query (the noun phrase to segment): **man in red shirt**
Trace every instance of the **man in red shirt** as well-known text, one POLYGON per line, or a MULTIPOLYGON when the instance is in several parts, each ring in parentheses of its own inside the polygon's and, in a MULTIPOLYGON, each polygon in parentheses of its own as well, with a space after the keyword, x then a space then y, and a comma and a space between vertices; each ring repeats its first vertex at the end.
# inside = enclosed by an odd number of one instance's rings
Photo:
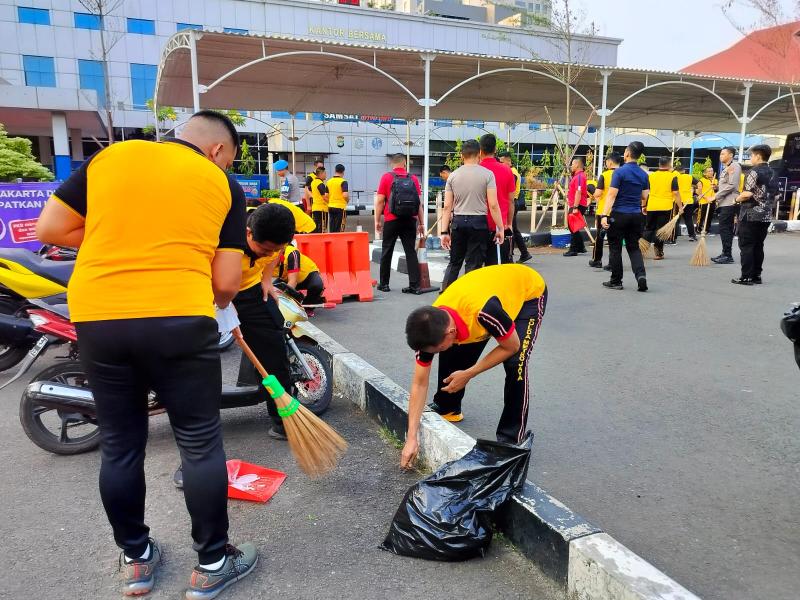
POLYGON ((392 258, 396 242, 399 237, 405 252, 410 286, 402 289, 403 293, 420 294, 420 272, 416 249, 417 234, 424 234, 422 203, 420 202, 421 190, 417 177, 408 173, 406 169, 406 157, 402 154, 395 154, 390 159, 392 171, 385 173, 379 182, 374 210, 376 236, 382 233, 382 251, 380 267, 380 280, 377 289, 384 292, 390 292, 389 283, 392 258), (416 200, 416 209, 412 211, 407 208, 415 194, 416 200), (413 183, 413 188, 410 184, 409 178, 413 183), (383 214, 383 223, 380 222, 383 214))
POLYGON ((497 199, 504 222, 496 225, 491 215, 487 212, 490 241, 485 264, 490 265, 498 264, 495 237, 499 232, 501 263, 512 263, 510 244, 513 236, 511 228, 514 208, 513 201, 516 191, 516 180, 514 174, 508 166, 500 162, 495 156, 497 143, 496 137, 492 134, 485 134, 479 139, 481 160, 480 165, 491 171, 495 177, 497 199))
MULTIPOLYGON (((570 167, 572 175, 569 184, 567 196, 567 204, 569 212, 578 212, 585 214, 588 204, 587 179, 584 170, 584 164, 583 159, 575 157, 571 162, 570 167)), ((576 256, 587 252, 584 243, 582 231, 571 232, 571 240, 569 249, 564 254, 564 256, 576 256)))

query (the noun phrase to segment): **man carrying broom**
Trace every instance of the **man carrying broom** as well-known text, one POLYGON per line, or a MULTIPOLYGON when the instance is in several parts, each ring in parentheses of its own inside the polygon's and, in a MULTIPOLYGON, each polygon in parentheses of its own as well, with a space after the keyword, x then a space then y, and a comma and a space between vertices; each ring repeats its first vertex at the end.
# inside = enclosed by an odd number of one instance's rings
POLYGON ((539 331, 547 303, 547 291, 544 279, 535 271, 523 265, 507 264, 486 267, 468 273, 449 286, 431 306, 418 308, 409 315, 406 326, 407 343, 416 353, 416 362, 409 401, 409 417, 406 441, 401 457, 401 468, 409 468, 418 454, 418 434, 421 417, 428 394, 431 366, 435 354, 439 354, 437 387, 431 408, 449 422, 463 421, 461 406, 465 388, 470 379, 502 363, 505 369, 504 406, 496 432, 497 441, 515 444, 521 442, 526 432, 530 398, 528 378, 528 361, 539 331), (498 345, 482 358, 482 353, 490 337, 494 337, 498 345))
POLYGON ((656 232, 671 221, 672 217, 673 205, 677 206, 679 213, 683 212, 683 204, 679 192, 678 176, 672 171, 672 159, 668 156, 661 156, 659 160, 659 169, 649 174, 649 186, 650 190, 646 208, 646 219, 643 237, 646 242, 655 245, 655 260, 662 260, 664 256, 664 241, 656 232))

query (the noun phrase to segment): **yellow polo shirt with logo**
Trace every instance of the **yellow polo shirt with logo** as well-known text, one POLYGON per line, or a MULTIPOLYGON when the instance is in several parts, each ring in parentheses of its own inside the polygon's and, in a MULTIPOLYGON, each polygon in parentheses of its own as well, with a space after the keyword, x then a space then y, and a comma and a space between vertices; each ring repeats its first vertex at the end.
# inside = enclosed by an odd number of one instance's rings
POLYGON ((258 284, 262 281, 264 271, 278 256, 280 252, 271 253, 263 257, 258 257, 248 248, 247 248, 242 259, 242 276, 240 286, 240 291, 243 291, 258 284))
POLYGON ((141 140, 132 140, 113 144, 96 153, 59 186, 53 197, 85 219, 85 235, 68 288, 68 301, 72 322, 179 316, 214 316, 211 264, 217 250, 243 253, 246 244, 245 203, 244 193, 237 182, 204 156, 198 148, 180 140, 159 143, 141 140))
POLYGON ((313 272, 318 272, 319 268, 313 260, 299 252, 300 251, 290 246, 285 249, 280 262, 275 267, 273 273, 273 277, 288 281, 288 275, 294 273, 298 273, 298 283, 302 283, 313 272))
POLYGON ((329 195, 329 202, 328 207, 338 209, 347 209, 347 200, 344 196, 344 192, 349 192, 349 188, 347 180, 338 176, 334 176, 325 182, 329 195))
POLYGON ((678 181, 679 192, 683 205, 691 205, 695 203, 694 196, 695 179, 690 173, 681 173, 677 175, 678 181))
POLYGON ((600 198, 597 199, 596 214, 599 215, 603 215, 605 208, 605 202, 611 182, 612 177, 615 169, 608 169, 603 172, 598 180, 596 187, 602 191, 600 198))
POLYGON ((285 200, 277 198, 273 198, 268 200, 269 203, 278 204, 287 208, 292 212, 295 220, 295 231, 298 233, 311 233, 316 229, 316 225, 312 218, 299 207, 285 200))
POLYGON ((328 212, 328 202, 325 200, 324 195, 327 191, 327 187, 324 181, 315 177, 311 184, 312 204, 312 211, 324 212, 328 212))
POLYGON ((701 196, 699 200, 699 204, 702 205, 708 204, 711 200, 712 201, 715 194, 713 187, 717 182, 716 178, 710 180, 704 176, 701 180, 702 189, 701 196))
POLYGON ((674 172, 667 170, 660 170, 649 173, 649 179, 650 191, 647 204, 647 211, 671 211, 674 205, 674 191, 679 191, 677 177, 674 172))

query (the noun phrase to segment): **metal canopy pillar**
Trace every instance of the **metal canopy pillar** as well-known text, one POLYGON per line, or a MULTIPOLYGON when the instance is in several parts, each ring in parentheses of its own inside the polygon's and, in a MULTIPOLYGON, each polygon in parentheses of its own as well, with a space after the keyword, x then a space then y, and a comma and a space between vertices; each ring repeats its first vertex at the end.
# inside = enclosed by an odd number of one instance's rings
MULTIPOLYGON (((602 70, 601 74, 603 78, 602 83, 602 100, 601 109, 597 112, 600 116, 600 131, 599 150, 598 155, 595 160, 596 164, 596 179, 599 179, 604 167, 605 159, 604 153, 605 151, 606 125, 606 119, 609 113, 607 106, 608 88, 608 80, 612 72, 608 70, 602 70)), ((606 182, 606 188, 609 186, 606 182)))
POLYGON ((428 228, 428 197, 429 193, 430 145, 431 126, 430 121, 430 109, 434 101, 431 98, 430 88, 431 64, 436 56, 433 54, 428 53, 420 55, 424 63, 424 98, 419 102, 424 108, 424 118, 423 181, 423 221, 426 232, 428 228))
POLYGON ((296 174, 296 142, 298 138, 295 133, 295 113, 290 113, 291 120, 290 139, 292 146, 291 145, 292 162, 292 174, 296 174))
MULTIPOLYGON (((198 67, 196 42, 197 36, 195 30, 190 30, 189 34, 190 58, 191 66, 192 88, 193 110, 196 114, 200 109, 200 91, 198 77, 198 67)), ((158 129, 158 124, 155 125, 158 129)))
POLYGON ((740 163, 743 162, 745 138, 747 126, 750 120, 748 117, 750 91, 753 84, 748 81, 743 84, 745 89, 743 111, 742 117, 738 119, 741 124, 739 152, 739 159, 740 163))
POLYGON ((672 130, 671 151, 671 168, 675 169, 674 168, 675 158, 675 154, 676 146, 675 148, 676 140, 676 130, 672 130))
POLYGON ((406 149, 405 156, 406 154, 406 160, 407 168, 410 173, 411 169, 411 146, 412 144, 411 139, 411 135, 410 122, 406 119, 406 139, 404 144, 406 149))

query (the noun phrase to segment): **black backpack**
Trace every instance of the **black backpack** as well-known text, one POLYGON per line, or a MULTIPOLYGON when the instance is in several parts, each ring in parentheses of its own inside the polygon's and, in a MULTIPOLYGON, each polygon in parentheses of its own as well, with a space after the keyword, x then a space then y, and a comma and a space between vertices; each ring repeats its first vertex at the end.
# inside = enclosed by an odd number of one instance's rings
POLYGON ((391 186, 389 200, 389 212, 397 217, 409 217, 416 216, 419 211, 420 200, 415 183, 410 174, 401 176, 393 172, 392 175, 393 180, 391 186))

